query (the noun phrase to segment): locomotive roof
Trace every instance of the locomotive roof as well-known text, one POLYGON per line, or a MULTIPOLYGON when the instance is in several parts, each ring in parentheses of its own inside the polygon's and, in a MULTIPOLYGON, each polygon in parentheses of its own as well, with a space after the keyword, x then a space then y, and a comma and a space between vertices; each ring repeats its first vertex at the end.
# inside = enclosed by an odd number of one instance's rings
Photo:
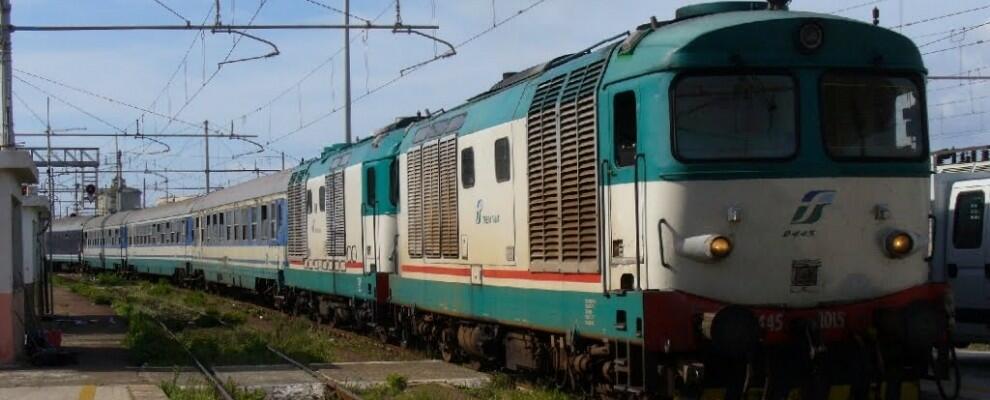
POLYGON ((881 68, 891 70, 925 71, 920 52, 910 39, 894 31, 862 22, 832 15, 806 12, 764 10, 723 12, 664 23, 646 35, 628 52, 616 52, 606 71, 603 85, 653 72, 688 69, 749 68, 791 68, 828 66, 834 68, 881 68), (797 48, 796 34, 805 23, 818 23, 824 31, 824 41, 821 48, 803 55, 797 48), (787 32, 788 34, 772 34, 772 32, 787 32))
POLYGON ((310 177, 324 175, 331 171, 357 164, 386 158, 395 155, 398 146, 405 134, 409 123, 400 123, 390 125, 393 129, 385 131, 381 131, 375 135, 367 137, 350 145, 342 144, 336 144, 326 147, 320 157, 308 160, 295 169, 295 173, 306 172, 295 176, 305 176, 310 177))

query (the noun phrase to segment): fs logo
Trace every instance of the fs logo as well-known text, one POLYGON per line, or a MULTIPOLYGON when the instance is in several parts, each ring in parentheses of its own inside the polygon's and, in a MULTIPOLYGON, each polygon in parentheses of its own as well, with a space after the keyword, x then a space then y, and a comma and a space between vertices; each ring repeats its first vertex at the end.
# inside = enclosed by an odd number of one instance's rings
POLYGON ((831 190, 817 190, 810 191, 804 195, 791 220, 792 225, 799 224, 813 224, 817 222, 821 219, 825 207, 833 203, 837 191, 831 190))

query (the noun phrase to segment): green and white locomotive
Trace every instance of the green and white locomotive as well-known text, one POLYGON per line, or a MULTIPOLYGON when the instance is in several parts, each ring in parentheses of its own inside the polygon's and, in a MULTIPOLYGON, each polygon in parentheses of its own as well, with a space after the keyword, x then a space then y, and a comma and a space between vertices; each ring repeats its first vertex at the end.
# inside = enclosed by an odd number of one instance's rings
MULTIPOLYGON (((550 374, 572 388, 664 399, 691 393, 719 393, 737 399, 749 388, 764 388, 766 398, 781 399, 798 388, 811 397, 846 394, 858 399, 881 387, 891 399, 929 372, 933 349, 947 344, 944 285, 930 282, 927 262, 929 169, 924 68, 917 46, 895 31, 835 16, 786 10, 786 1, 709 3, 680 8, 672 21, 652 20, 621 37, 513 74, 462 105, 438 114, 404 118, 357 143, 333 145, 286 176, 266 181, 287 185, 269 190, 223 191, 196 200, 174 219, 185 227, 169 245, 181 262, 149 269, 137 258, 123 261, 128 269, 255 289, 283 306, 338 325, 358 327, 403 344, 421 341, 448 359, 472 359, 514 370, 550 374), (200 232, 202 214, 224 242, 229 224, 263 224, 262 232, 242 231, 238 244, 222 247, 200 232), (245 219, 210 216, 227 203, 248 207, 245 219)), ((115 258, 128 242, 111 238, 115 258)))

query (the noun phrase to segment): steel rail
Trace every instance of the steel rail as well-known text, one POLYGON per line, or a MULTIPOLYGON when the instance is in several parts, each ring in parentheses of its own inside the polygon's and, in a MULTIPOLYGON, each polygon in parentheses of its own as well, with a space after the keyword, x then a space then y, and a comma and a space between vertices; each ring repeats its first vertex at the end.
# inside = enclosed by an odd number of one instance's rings
MULTIPOLYGON (((329 388, 337 394, 339 399, 346 400, 362 400, 362 398, 342 385, 337 381, 322 373, 317 371, 285 354, 272 346, 266 343, 266 349, 280 358, 325 384, 329 388)), ((177 307, 182 308, 188 311, 199 314, 201 316, 212 318, 225 327, 231 326, 218 315, 211 315, 181 304, 176 304, 177 307)))
POLYGON ((184 351, 194 362, 202 374, 204 374, 219 394, 224 400, 234 400, 234 398, 223 385, 216 376, 214 370, 201 362, 178 338, 163 322, 152 316, 152 317, 161 327, 169 337, 181 346, 184 351))

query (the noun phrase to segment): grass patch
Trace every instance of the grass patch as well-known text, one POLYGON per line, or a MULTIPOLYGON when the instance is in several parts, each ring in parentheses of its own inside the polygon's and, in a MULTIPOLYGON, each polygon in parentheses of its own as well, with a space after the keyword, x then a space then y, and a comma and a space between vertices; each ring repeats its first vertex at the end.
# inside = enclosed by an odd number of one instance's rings
MULTIPOLYGON (((219 400, 220 398, 212 387, 203 382, 198 382, 188 385, 180 385, 178 382, 178 374, 175 374, 172 380, 168 381, 163 381, 159 386, 170 400, 219 400)), ((249 389, 238 386, 233 380, 229 380, 222 385, 236 400, 262 400, 266 399, 266 393, 260 389, 249 389)))
POLYGON ((505 374, 494 374, 488 384, 478 388, 464 389, 468 394, 478 399, 493 400, 566 400, 572 397, 563 392, 556 389, 540 388, 520 389, 512 377, 505 374))

